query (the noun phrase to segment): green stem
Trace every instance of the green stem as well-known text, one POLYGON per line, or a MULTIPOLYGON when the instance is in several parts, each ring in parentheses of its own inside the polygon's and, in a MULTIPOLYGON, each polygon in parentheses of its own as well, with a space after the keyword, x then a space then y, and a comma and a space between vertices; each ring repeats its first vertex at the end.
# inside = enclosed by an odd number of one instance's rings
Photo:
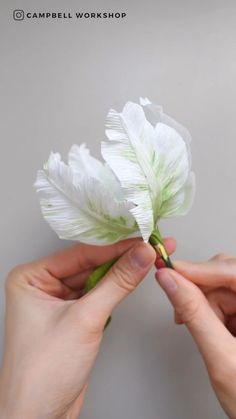
POLYGON ((149 243, 155 248, 160 255, 165 264, 168 268, 174 269, 173 265, 170 258, 167 253, 164 244, 163 239, 157 226, 155 230, 154 229, 149 239, 149 243))
POLYGON ((86 282, 85 291, 85 293, 89 292, 91 289, 95 287, 95 286, 103 277, 108 271, 111 267, 116 261, 117 259, 115 258, 101 265, 92 272, 88 278, 86 282))
MULTIPOLYGON (((93 271, 87 279, 84 291, 86 293, 88 292, 96 286, 96 285, 104 276, 109 270, 114 263, 116 262, 117 258, 115 258, 101 265, 93 271)), ((111 316, 109 316, 105 325, 104 329, 107 327, 111 320, 111 316)))

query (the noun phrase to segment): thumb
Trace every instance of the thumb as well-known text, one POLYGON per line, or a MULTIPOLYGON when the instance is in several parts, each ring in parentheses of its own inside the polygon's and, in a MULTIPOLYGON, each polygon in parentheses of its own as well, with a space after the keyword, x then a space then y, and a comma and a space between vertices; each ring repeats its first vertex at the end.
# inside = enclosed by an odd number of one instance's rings
POLYGON ((181 318, 188 328, 199 348, 203 356, 209 370, 214 369, 215 363, 225 363, 225 353, 231 353, 235 345, 233 336, 228 331, 213 311, 204 295, 196 285, 186 279, 181 275, 175 271, 166 268, 158 271, 156 277, 161 287, 166 293, 176 312, 181 318))
MULTIPOLYGON (((88 314, 92 312, 93 318, 97 320, 97 322, 101 324, 105 322, 117 304, 121 302, 127 295, 133 291, 145 276, 154 264, 156 257, 156 253, 151 245, 143 242, 138 242, 122 256, 119 259, 110 269, 101 281, 87 294, 83 297, 86 310, 88 314)), ((78 301, 81 305, 82 300, 78 301)))

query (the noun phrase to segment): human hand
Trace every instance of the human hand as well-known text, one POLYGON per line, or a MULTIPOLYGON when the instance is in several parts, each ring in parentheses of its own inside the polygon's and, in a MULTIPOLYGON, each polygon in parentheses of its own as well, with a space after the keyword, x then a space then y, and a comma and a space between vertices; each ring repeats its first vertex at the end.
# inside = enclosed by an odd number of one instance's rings
MULTIPOLYGON (((90 372, 95 360, 101 341, 105 323, 115 306, 133 290, 145 276, 155 261, 156 253, 150 245, 137 239, 124 241, 114 245, 100 247, 81 244, 59 252, 35 262, 17 267, 10 273, 6 282, 6 316, 5 345, 0 384, 0 415, 2 419, 33 419, 76 418, 80 411, 90 372), (121 256, 95 288, 84 296, 82 291, 87 277, 100 264, 119 256, 121 256)), ((168 251, 173 252, 175 245, 174 241, 170 239, 165 242, 168 251)))
POLYGON ((176 261, 174 264, 175 271, 164 268, 161 262, 157 262, 157 267, 162 268, 157 272, 156 277, 159 283, 168 296, 175 310, 175 319, 177 324, 185 323, 197 344, 205 362, 212 385, 217 396, 223 408, 231 419, 236 419, 236 386, 235 382, 236 370, 236 258, 221 253, 205 263, 195 263, 176 261))

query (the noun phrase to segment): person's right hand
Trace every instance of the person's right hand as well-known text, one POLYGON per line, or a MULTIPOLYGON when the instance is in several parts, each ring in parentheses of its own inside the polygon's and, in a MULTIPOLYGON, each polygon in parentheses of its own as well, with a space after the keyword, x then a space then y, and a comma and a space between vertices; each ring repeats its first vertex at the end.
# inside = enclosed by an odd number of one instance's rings
POLYGON ((175 320, 177 324, 185 323, 198 346, 206 365, 212 385, 223 408, 231 419, 236 419, 236 302, 236 258, 221 253, 205 263, 194 263, 178 261, 174 263, 175 271, 170 269, 164 268, 159 264, 159 269, 156 276, 159 283, 168 296, 175 310, 175 320))

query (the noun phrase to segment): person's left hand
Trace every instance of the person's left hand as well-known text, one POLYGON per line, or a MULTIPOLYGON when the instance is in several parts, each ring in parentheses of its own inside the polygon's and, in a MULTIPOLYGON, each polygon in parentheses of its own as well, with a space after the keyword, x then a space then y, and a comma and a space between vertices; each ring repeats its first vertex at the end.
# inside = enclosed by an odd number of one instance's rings
MULTIPOLYGON (((105 323, 115 306, 133 290, 145 276, 155 261, 156 253, 150 245, 134 239, 125 241, 109 246, 98 247, 80 244, 54 254, 41 260, 14 268, 6 281, 6 323, 4 356, 0 384, 0 415, 2 419, 32 419, 76 418, 80 411, 89 375, 97 354, 102 337, 105 323), (83 288, 87 277, 98 265, 122 255, 96 287, 87 294, 83 295, 83 288)), ((171 238, 165 241, 168 252, 172 253, 176 244, 171 238)))

